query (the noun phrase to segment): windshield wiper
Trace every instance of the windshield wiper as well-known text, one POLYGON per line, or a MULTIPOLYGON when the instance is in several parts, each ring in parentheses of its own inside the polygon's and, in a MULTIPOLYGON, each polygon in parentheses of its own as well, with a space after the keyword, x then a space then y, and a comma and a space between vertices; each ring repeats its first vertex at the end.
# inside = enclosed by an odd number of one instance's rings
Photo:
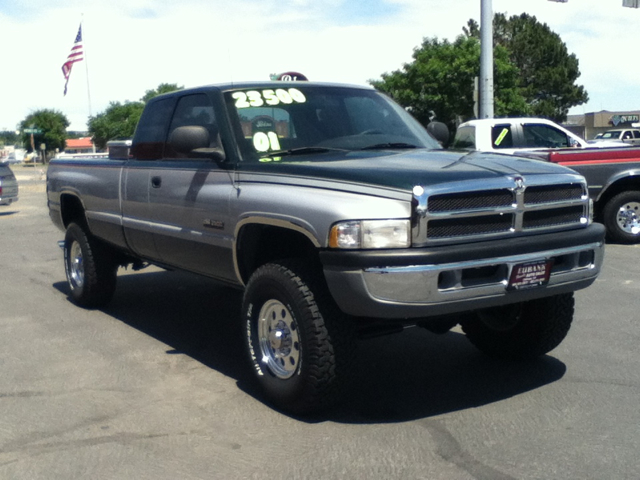
POLYGON ((361 149, 362 150, 388 149, 410 149, 419 148, 415 145, 406 143, 398 142, 393 143, 381 143, 368 146, 361 149))
POLYGON ((274 157, 284 156, 301 155, 319 153, 324 153, 332 151, 338 151, 343 152, 348 150, 334 148, 320 147, 302 147, 293 149, 273 151, 261 156, 261 158, 274 157))

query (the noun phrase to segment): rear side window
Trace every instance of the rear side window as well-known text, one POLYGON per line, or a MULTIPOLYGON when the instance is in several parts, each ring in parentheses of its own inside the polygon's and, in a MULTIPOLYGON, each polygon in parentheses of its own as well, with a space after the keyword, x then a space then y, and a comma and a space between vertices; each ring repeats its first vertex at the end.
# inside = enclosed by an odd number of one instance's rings
POLYGON ((496 149, 502 149, 513 148, 513 136, 511 128, 511 125, 507 124, 501 125, 496 125, 492 127, 492 147, 496 149))
POLYGON ((477 148, 476 147, 475 126, 465 126, 459 128, 456 132, 451 148, 454 149, 469 149, 473 150, 477 148))
POLYGON ((524 139, 524 143, 523 147, 528 148, 555 148, 570 147, 569 137, 563 132, 551 126, 542 124, 522 124, 524 139))
POLYGON ((640 131, 635 130, 634 132, 633 130, 633 135, 635 139, 640 139, 640 131))

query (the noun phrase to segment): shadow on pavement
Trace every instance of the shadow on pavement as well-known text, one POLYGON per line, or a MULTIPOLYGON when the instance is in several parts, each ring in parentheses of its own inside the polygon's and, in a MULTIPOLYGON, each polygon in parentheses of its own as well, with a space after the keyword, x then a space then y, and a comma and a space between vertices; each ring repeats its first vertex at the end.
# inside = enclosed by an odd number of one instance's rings
MULTIPOLYGON (((467 341, 464 334, 453 331, 443 335, 436 335, 419 328, 411 328, 400 334, 360 341, 351 381, 347 389, 345 402, 316 418, 299 418, 303 421, 314 422, 328 420, 343 423, 382 423, 407 421, 490 404, 540 387, 558 380, 566 373, 566 365, 549 355, 529 363, 502 362, 485 357, 467 341)), ((174 272, 158 271, 119 275, 117 290, 113 301, 102 311, 170 346, 167 354, 185 354, 207 366, 235 379, 240 389, 260 400, 260 394, 254 389, 250 370, 245 358, 242 329, 239 321, 242 293, 234 289, 223 287, 211 280, 193 275, 174 272)), ((68 295, 67 283, 59 282, 53 286, 68 295)))
POLYGON ((348 389, 346 402, 333 412, 331 420, 348 423, 366 423, 399 422, 428 417, 476 407, 500 401, 559 380, 566 373, 566 365, 549 355, 532 362, 505 362, 492 359, 480 353, 466 338, 464 334, 453 331, 443 335, 436 335, 422 329, 414 328, 395 336, 380 338, 361 342, 354 378, 348 389))

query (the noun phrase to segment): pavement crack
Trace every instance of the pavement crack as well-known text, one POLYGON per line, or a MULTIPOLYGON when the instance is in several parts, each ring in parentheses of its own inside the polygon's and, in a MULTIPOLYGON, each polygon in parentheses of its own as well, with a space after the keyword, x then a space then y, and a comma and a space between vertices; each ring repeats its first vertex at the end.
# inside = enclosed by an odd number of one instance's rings
POLYGON ((124 433, 120 433, 112 435, 62 441, 57 441, 40 444, 35 444, 25 445, 11 449, 1 449, 0 453, 19 453, 26 454, 31 457, 49 453, 68 450, 95 446, 112 443, 116 443, 124 445, 138 441, 166 437, 170 434, 146 434, 124 433))
POLYGON ((21 392, 4 393, 0 392, 0 399, 5 398, 25 398, 40 397, 48 394, 44 392, 34 391, 25 391, 21 392))
POLYGON ((442 458, 448 462, 453 464, 467 472, 474 478, 478 480, 516 480, 515 477, 508 475, 480 462, 462 448, 460 444, 441 421, 432 419, 428 419, 420 422, 420 425, 427 429, 432 437, 437 446, 436 453, 442 458))

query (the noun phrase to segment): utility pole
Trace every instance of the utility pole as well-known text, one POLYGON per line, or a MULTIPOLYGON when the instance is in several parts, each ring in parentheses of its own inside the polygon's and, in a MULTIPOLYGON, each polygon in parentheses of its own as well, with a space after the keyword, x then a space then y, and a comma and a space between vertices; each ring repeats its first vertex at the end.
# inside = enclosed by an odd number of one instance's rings
POLYGON ((493 21, 492 0, 481 0, 481 27, 480 25, 481 41, 480 72, 479 87, 480 99, 479 118, 494 118, 494 97, 493 74, 493 21))

